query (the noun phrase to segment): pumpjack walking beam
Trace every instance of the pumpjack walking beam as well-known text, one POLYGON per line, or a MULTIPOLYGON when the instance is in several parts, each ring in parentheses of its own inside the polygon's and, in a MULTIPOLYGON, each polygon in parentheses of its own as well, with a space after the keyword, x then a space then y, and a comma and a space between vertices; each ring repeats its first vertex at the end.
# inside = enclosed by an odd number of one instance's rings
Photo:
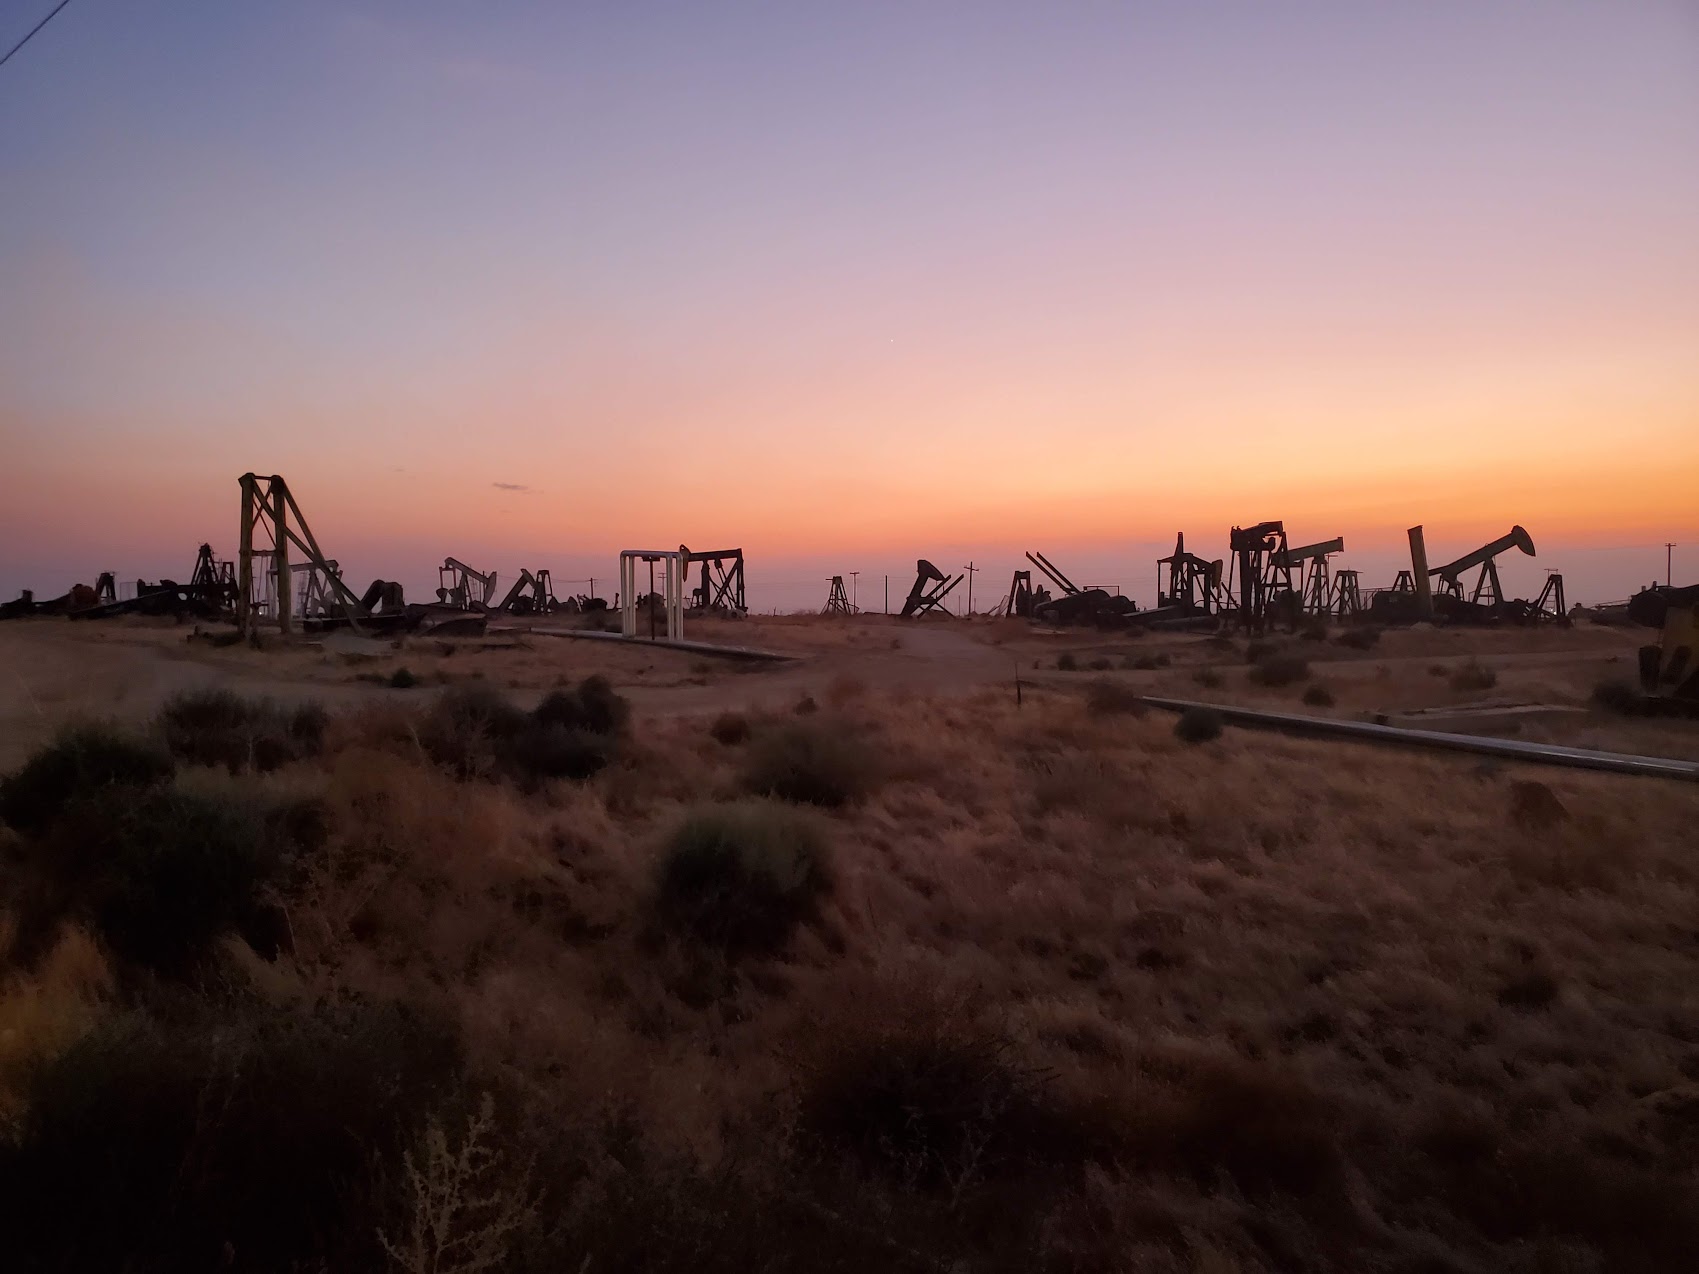
POLYGON ((241 519, 239 543, 237 618, 240 631, 246 636, 256 630, 258 606, 254 593, 254 558, 270 558, 270 569, 278 583, 275 590, 276 617, 283 633, 293 632, 294 623, 289 546, 293 545, 303 553, 307 565, 324 573, 334 602, 341 607, 351 626, 359 631, 359 619, 367 616, 365 605, 349 589, 321 551, 284 479, 280 475, 259 476, 249 471, 239 479, 241 491, 241 519), (263 541, 256 546, 256 531, 263 541))
POLYGON ((966 577, 960 573, 952 579, 927 560, 918 558, 916 579, 905 601, 900 613, 903 618, 912 617, 935 609, 943 610, 942 601, 966 577))
POLYGON ((1464 592, 1459 576, 1464 572, 1479 565, 1480 571, 1469 600, 1474 605, 1497 605, 1505 600, 1495 561, 1498 555, 1514 547, 1529 556, 1535 556, 1535 547, 1530 535, 1522 526, 1516 525, 1507 534, 1448 564, 1430 569, 1427 574, 1439 577, 1442 591, 1461 600, 1464 592), (1483 601, 1490 593, 1490 601, 1483 601))

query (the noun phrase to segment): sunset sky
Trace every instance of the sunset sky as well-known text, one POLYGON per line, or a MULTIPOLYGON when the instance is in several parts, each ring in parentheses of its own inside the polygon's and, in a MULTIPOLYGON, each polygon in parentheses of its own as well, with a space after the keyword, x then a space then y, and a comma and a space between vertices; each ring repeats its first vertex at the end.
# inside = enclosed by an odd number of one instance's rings
MULTIPOLYGON (((1536 592, 1546 567, 1565 571, 1572 600, 1618 599, 1662 572, 1671 539, 1679 582, 1699 580, 1699 6, 1684 0, 1385 3, 364 3, 75 0, 0 72, 0 590, 53 594, 100 571, 183 577, 201 540, 233 553, 241 472, 285 474, 321 541, 357 586, 379 574, 425 590, 441 557, 611 581, 620 547, 744 547, 757 607, 821 605, 829 573, 859 570, 863 605, 883 572, 904 592, 916 557, 983 567, 974 599, 993 600, 1027 548, 1154 601, 1152 557, 1182 528, 1193 551, 1223 556, 1229 525, 1284 518, 1296 544, 1343 534, 1367 585, 1391 582, 1408 524, 1424 523, 1436 563, 1523 523, 1541 549, 1510 573, 1516 591, 1536 592)), ((52 3, 3 0, 0 45, 9 48, 52 3)))

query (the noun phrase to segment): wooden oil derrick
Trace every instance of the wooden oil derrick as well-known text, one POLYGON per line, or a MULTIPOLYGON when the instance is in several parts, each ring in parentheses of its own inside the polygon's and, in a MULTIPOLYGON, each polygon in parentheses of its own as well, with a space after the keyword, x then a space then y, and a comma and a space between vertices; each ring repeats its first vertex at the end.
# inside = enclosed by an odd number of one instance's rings
POLYGON ((842 576, 832 576, 830 582, 829 596, 821 614, 851 615, 853 611, 847 596, 842 576))
POLYGON ((260 619, 259 599, 255 591, 255 559, 261 561, 260 580, 268 574, 277 582, 274 592, 275 619, 284 634, 295 631, 291 546, 301 554, 305 565, 323 579, 327 604, 339 608, 356 631, 368 611, 342 580, 336 565, 323 555, 284 479, 280 475, 260 476, 250 472, 241 476, 241 515, 237 569, 237 624, 244 635, 253 634, 260 619))

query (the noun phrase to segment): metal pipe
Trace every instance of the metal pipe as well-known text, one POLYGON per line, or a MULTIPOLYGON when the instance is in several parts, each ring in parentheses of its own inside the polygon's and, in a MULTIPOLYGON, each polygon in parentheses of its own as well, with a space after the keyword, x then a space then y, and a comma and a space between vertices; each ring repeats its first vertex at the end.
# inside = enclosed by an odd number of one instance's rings
POLYGON ((1297 733, 1340 736, 1368 741, 1489 755, 1520 761, 1632 774, 1699 780, 1699 761, 1616 753, 1471 735, 1403 728, 1366 722, 1317 717, 1218 704, 1145 696, 1142 702, 1171 711, 1204 708, 1220 713, 1224 719, 1239 724, 1272 728, 1297 733))

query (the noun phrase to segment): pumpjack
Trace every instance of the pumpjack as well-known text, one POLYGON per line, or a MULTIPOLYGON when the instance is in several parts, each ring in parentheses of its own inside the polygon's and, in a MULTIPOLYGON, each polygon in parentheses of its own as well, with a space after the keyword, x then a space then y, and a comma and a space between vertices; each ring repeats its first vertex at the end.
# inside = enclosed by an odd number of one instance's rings
POLYGON ((927 560, 918 558, 916 565, 917 575, 900 613, 902 617, 915 617, 933 610, 948 614, 942 605, 944 598, 965 579, 965 574, 959 574, 952 579, 927 560))
POLYGON ((1230 567, 1228 594, 1233 596, 1235 576, 1237 581, 1235 608, 1240 624, 1249 632, 1263 632, 1280 621, 1295 629, 1302 603, 1292 584, 1292 566, 1288 559, 1287 540, 1282 521, 1267 521, 1247 528, 1233 527, 1230 533, 1230 547, 1233 557, 1230 567))
POLYGON ((1045 623, 1055 625, 1092 624, 1107 628, 1124 624, 1137 609, 1132 599, 1114 594, 1101 587, 1079 587, 1042 553, 1028 552, 1025 557, 1059 589, 1058 594, 1047 594, 1041 599, 1034 595, 1030 607, 1032 617, 1045 623))
POLYGON ((1467 613, 1461 603, 1477 612, 1501 607, 1505 600, 1496 564, 1497 556, 1514 548, 1529 556, 1535 556, 1534 544, 1526 529, 1517 524, 1507 534, 1448 564, 1430 569, 1428 573, 1440 581, 1436 596, 1436 609, 1443 615, 1459 616, 1467 613), (1481 568, 1467 599, 1461 575, 1477 567, 1481 568))
POLYGON ((744 575, 744 554, 741 548, 703 552, 691 551, 689 565, 701 564, 700 584, 689 593, 691 610, 741 617, 747 614, 744 575))
POLYGON ((1343 536, 1330 540, 1283 551, 1279 555, 1278 565, 1297 569, 1302 577, 1299 593, 1301 611, 1309 615, 1325 617, 1333 613, 1335 608, 1335 590, 1329 567, 1330 556, 1344 550, 1343 536))
POLYGON ((1004 617, 1032 618, 1037 608, 1052 599, 1049 591, 1041 585, 1033 587, 1031 570, 1015 570, 1012 575, 1010 588, 1000 611, 1004 617))
POLYGON ((1183 532, 1178 532, 1173 555, 1158 559, 1158 612, 1171 612, 1180 619, 1213 614, 1224 608, 1225 599, 1222 594, 1223 562, 1219 559, 1209 561, 1186 550, 1183 532))
POLYGON ((483 573, 450 556, 439 569, 438 602, 462 609, 488 610, 498 587, 497 572, 483 573))

